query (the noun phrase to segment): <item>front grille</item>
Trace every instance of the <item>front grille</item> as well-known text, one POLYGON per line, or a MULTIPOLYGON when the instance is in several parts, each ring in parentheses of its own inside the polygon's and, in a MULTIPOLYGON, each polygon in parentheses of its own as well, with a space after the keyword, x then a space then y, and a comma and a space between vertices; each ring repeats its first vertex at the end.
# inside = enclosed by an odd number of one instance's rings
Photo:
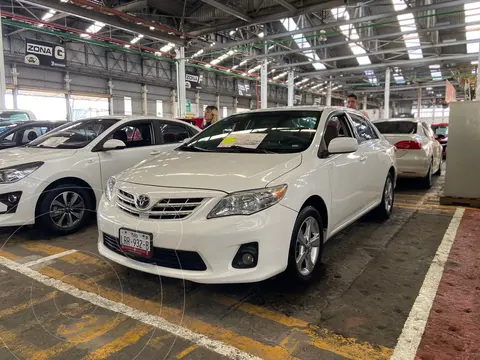
POLYGON ((135 205, 135 197, 131 194, 122 190, 117 190, 117 199, 116 203, 119 208, 130 215, 143 218, 162 220, 167 220, 182 219, 187 217, 192 214, 194 210, 202 204, 205 198, 176 198, 160 199, 149 211, 142 211, 137 209, 135 205))
POLYGON ((133 254, 123 252, 120 248, 119 239, 104 232, 103 237, 104 244, 107 248, 116 253, 140 262, 146 263, 168 268, 196 271, 205 271, 207 268, 201 256, 196 252, 153 247, 152 257, 150 258, 139 257, 133 254))

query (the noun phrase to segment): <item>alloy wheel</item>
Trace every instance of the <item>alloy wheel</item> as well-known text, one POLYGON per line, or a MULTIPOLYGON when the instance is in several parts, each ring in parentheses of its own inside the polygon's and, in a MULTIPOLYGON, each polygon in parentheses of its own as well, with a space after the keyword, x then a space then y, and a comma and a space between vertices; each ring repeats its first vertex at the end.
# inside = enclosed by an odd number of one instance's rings
POLYGON ((301 275, 306 276, 310 274, 314 269, 320 253, 320 227, 318 221, 312 217, 308 217, 303 222, 299 229, 297 236, 295 247, 295 259, 297 268, 301 275))
POLYGON ((393 185, 390 175, 387 179, 385 186, 384 195, 385 209, 387 213, 390 213, 392 209, 393 205, 393 196, 394 198, 393 189, 393 185))
POLYGON ((85 203, 83 198, 78 193, 71 191, 65 191, 56 196, 50 205, 50 217, 54 224, 60 228, 66 229, 71 228, 78 224, 84 216, 85 208, 85 203))

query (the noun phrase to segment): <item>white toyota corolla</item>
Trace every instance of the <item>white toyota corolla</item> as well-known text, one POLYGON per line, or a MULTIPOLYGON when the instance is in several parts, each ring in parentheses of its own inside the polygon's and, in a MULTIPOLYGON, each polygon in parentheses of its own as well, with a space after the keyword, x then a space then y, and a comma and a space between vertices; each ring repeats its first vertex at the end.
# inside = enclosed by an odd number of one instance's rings
POLYGON ((198 133, 199 129, 180 121, 166 120, 153 117, 106 117, 86 119, 65 124, 30 143, 25 147, 0 150, 0 226, 18 226, 37 223, 52 231, 59 233, 73 232, 86 223, 101 197, 106 181, 109 177, 150 157, 157 155, 163 151, 170 151, 175 148, 186 138, 198 133))
POLYGON ((373 210, 379 218, 387 219, 392 211, 396 178, 395 149, 360 112, 339 108, 300 107, 296 108, 263 110, 233 115, 211 126, 173 151, 145 161, 109 179, 99 206, 98 217, 99 234, 98 247, 100 254, 122 265, 145 272, 204 283, 232 283, 261 281, 287 270, 296 279, 308 281, 317 269, 324 242, 363 215, 373 210))

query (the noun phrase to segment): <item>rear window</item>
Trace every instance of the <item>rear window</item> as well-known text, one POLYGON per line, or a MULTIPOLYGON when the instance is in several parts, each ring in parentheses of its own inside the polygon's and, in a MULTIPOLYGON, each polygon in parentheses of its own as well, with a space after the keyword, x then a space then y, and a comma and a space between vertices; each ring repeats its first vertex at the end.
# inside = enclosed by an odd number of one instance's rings
POLYGON ((411 134, 416 133, 417 129, 417 123, 409 121, 388 121, 384 122, 379 122, 373 123, 382 134, 411 134))

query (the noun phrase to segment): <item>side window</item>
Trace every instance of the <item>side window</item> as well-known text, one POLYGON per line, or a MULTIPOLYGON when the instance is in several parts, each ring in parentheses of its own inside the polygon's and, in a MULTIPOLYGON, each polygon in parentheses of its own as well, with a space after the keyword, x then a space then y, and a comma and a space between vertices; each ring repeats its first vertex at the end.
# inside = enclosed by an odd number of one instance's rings
POLYGON ((180 125, 174 124, 167 123, 159 125, 162 131, 163 139, 164 144, 178 143, 190 137, 186 127, 180 125))
POLYGON ((125 143, 127 148, 131 148, 154 145, 153 127, 151 122, 136 122, 116 130, 110 137, 111 138, 120 140, 125 143))
POLYGON ((349 114, 352 120, 357 132, 358 138, 359 143, 360 143, 371 140, 378 139, 378 137, 375 131, 368 121, 364 119, 356 114, 349 114))
POLYGON ((344 113, 339 113, 341 114, 336 114, 330 117, 327 121, 325 126, 322 147, 326 150, 332 140, 338 137, 354 137, 348 121, 344 113))
POLYGON ((44 127, 34 127, 26 128, 23 133, 23 138, 22 136, 21 144, 25 144, 36 139, 38 137, 46 133, 48 129, 46 126, 42 126, 44 127))

